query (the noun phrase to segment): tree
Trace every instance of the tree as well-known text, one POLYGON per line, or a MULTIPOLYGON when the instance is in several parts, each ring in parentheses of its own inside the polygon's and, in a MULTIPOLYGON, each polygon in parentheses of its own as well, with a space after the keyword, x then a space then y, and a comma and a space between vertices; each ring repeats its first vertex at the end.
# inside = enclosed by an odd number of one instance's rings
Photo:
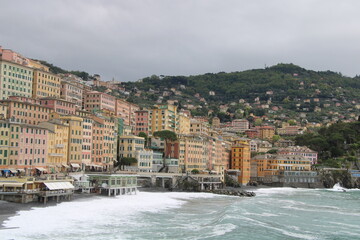
POLYGON ((145 147, 149 146, 148 145, 148 137, 146 133, 145 132, 141 132, 137 135, 140 137, 143 137, 145 140, 145 147))
POLYGON ((120 159, 121 160, 114 163, 114 167, 118 167, 118 168, 122 169, 123 166, 129 166, 133 164, 137 163, 137 159, 132 157, 124 157, 120 159))
POLYGON ((163 130, 161 131, 157 131, 153 133, 153 136, 156 138, 160 138, 164 140, 165 141, 164 146, 163 163, 163 164, 165 168, 166 151, 166 146, 168 142, 168 141, 172 141, 172 142, 177 140, 177 136, 175 132, 168 130, 163 130))
POLYGON ((280 140, 282 138, 278 135, 274 135, 272 138, 272 142, 274 143, 280 140))
POLYGON ((199 174, 201 172, 197 169, 194 169, 190 172, 193 174, 199 174))

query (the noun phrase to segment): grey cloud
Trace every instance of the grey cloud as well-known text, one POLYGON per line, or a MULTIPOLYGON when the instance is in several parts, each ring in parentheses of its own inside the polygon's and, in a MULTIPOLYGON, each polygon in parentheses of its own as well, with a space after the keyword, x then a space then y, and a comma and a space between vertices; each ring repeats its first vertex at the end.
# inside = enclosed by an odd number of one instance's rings
POLYGON ((360 35, 358 28, 360 17, 356 12, 360 6, 360 2, 356 0, 341 1, 329 0, 257 0, 253 1, 231 0, 226 1, 204 0, 194 1, 186 0, 164 1, 147 0, 97 1, 93 0, 61 1, 10 1, 2 1, 0 20, 0 45, 17 51, 28 57, 42 59, 69 70, 83 70, 92 74, 97 72, 107 81, 113 77, 120 81, 133 81, 154 74, 177 75, 191 75, 209 72, 229 71, 239 71, 251 68, 263 68, 264 64, 271 65, 281 62, 291 62, 306 68, 317 70, 335 70, 351 76, 358 74, 360 50, 358 46, 360 35))

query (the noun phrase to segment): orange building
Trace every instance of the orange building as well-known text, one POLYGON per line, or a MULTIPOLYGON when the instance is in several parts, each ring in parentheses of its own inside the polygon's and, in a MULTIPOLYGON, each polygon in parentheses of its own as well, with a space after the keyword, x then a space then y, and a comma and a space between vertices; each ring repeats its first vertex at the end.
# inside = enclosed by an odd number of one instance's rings
POLYGON ((249 183, 250 179, 250 147, 248 142, 240 140, 236 140, 238 141, 235 141, 231 148, 231 169, 233 169, 240 170, 241 174, 239 177, 239 182, 243 185, 245 185, 249 183))

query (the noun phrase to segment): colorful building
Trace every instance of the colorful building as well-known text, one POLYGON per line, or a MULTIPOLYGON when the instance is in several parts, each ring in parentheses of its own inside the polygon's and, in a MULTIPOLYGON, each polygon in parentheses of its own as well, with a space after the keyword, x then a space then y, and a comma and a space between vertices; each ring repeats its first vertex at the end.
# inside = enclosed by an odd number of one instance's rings
POLYGON ((115 114, 118 118, 122 118, 124 121, 124 125, 132 126, 132 127, 136 128, 137 119, 138 115, 135 113, 140 110, 140 107, 139 106, 128 102, 122 99, 116 99, 116 114, 115 114))
POLYGON ((135 112, 135 124, 134 135, 138 135, 141 132, 143 132, 149 135, 149 111, 147 110, 140 110, 135 112))
POLYGON ((128 136, 120 136, 119 139, 119 147, 118 151, 119 155, 119 159, 123 158, 124 157, 136 158, 137 154, 137 151, 144 151, 145 138, 144 140, 144 138, 132 135, 128 136))
POLYGON ((86 92, 84 95, 84 106, 85 110, 90 111, 94 111, 107 110, 111 112, 115 113, 116 99, 115 97, 108 94, 96 91, 89 91, 91 92, 86 92))
POLYGON ((79 109, 83 108, 82 107, 83 97, 83 90, 84 88, 82 84, 80 83, 68 81, 61 81, 60 97, 66 101, 74 103, 76 108, 79 109))
POLYGON ((0 129, 1 133, 0 142, 0 168, 6 168, 24 171, 29 174, 34 173, 37 167, 40 172, 44 171, 47 164, 47 158, 48 130, 39 126, 23 124, 9 120, 0 120, 0 129))
POLYGON ((0 103, 6 105, 8 110, 6 118, 22 123, 36 125, 40 122, 47 121, 49 120, 49 115, 52 109, 45 106, 40 105, 40 101, 35 99, 24 97, 12 96, 7 100, 1 100, 0 103))
POLYGON ((32 93, 32 97, 35 98, 39 98, 50 97, 59 98, 60 96, 60 77, 48 71, 46 71, 39 69, 34 69, 33 72, 34 77, 33 78, 32 93))
POLYGON ((117 135, 117 131, 118 127, 116 118, 111 117, 102 115, 94 115, 91 117, 93 121, 92 142, 92 159, 91 163, 96 166, 100 167, 104 170, 110 170, 112 167, 115 160, 116 162, 117 135))
POLYGON ((208 135, 210 130, 208 122, 200 121, 196 119, 191 119, 190 122, 190 133, 193 134, 197 134, 208 135))
POLYGON ((288 147, 279 149, 278 152, 278 154, 280 154, 294 156, 302 156, 308 159, 311 163, 312 164, 317 164, 318 157, 318 153, 305 146, 290 146, 288 147))
POLYGON ((239 140, 240 141, 235 141, 231 148, 231 169, 240 170, 241 173, 239 177, 239 182, 243 185, 245 185, 249 183, 250 179, 250 148, 249 143, 245 141, 239 140))
POLYGON ((262 139, 267 139, 272 140, 272 139, 275 134, 275 128, 271 126, 262 126, 258 128, 259 130, 261 140, 262 139))
POLYGON ((67 124, 69 126, 68 143, 68 163, 74 172, 80 169, 84 169, 85 166, 83 166, 82 161, 82 147, 83 129, 82 124, 83 120, 82 118, 77 116, 63 115, 54 112, 50 114, 51 119, 57 119, 61 120, 63 124, 67 124))
POLYGON ((16 96, 31 97, 32 95, 33 73, 33 69, 24 65, 16 64, 18 63, 2 60, 0 54, 0 99, 5 100, 10 96, 16 96))
POLYGON ((150 115, 149 120, 151 124, 150 123, 149 129, 149 133, 153 133, 157 131, 167 130, 175 132, 177 132, 177 126, 176 122, 177 118, 177 106, 171 105, 155 105, 150 111, 150 115))
POLYGON ((180 112, 178 115, 178 133, 181 134, 190 134, 190 116, 187 114, 183 112, 180 112))
POLYGON ((46 98, 41 98, 40 100, 40 104, 51 109, 55 112, 62 115, 75 115, 76 111, 75 105, 73 102, 67 101, 64 100, 59 98, 48 97, 46 98))
POLYGON ((50 172, 59 172, 64 171, 64 172, 68 171, 70 167, 68 164, 68 156, 69 124, 65 123, 59 119, 53 119, 49 121, 39 123, 39 126, 48 129, 49 133, 48 134, 48 142, 47 146, 48 152, 47 161, 50 172))

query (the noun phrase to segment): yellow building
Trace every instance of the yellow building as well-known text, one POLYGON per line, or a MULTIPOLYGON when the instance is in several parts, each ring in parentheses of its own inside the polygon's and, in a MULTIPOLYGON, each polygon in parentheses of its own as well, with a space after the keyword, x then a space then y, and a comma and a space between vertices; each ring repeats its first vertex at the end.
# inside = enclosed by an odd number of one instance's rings
POLYGON ((10 145, 10 124, 6 121, 1 121, 0 124, 0 169, 2 169, 7 168, 9 163, 10 145))
POLYGON ((140 151, 144 151, 145 138, 144 140, 144 138, 132 135, 128 135, 130 136, 120 136, 119 139, 119 151, 118 149, 119 157, 120 159, 124 157, 129 157, 136 158, 137 153, 135 152, 140 151))
POLYGON ((28 59, 28 66, 34 69, 38 69, 43 71, 48 72, 50 71, 50 68, 48 66, 44 65, 37 61, 30 59, 28 59))
POLYGON ((63 124, 68 124, 69 126, 68 141, 68 162, 72 170, 77 170, 81 168, 84 168, 86 166, 82 166, 82 147, 83 129, 82 124, 83 120, 81 117, 75 116, 60 115, 60 114, 54 112, 50 114, 50 118, 53 119, 59 119, 61 120, 63 124))
POLYGON ((178 129, 178 133, 181 134, 190 134, 190 118, 187 114, 183 113, 180 113, 178 116, 178 122, 179 124, 178 129))
POLYGON ((148 112, 150 112, 149 121, 149 134, 157 131, 168 130, 175 132, 177 132, 177 125, 176 121, 177 119, 177 106, 171 105, 156 105, 148 112))
POLYGON ((180 172, 190 172, 194 169, 201 171, 206 170, 208 166, 207 167, 208 161, 208 140, 196 135, 178 135, 179 147, 179 166, 180 172))
POLYGON ((208 135, 209 133, 210 128, 209 127, 209 123, 207 122, 195 119, 191 119, 190 122, 190 133, 193 134, 199 134, 208 135))
POLYGON ((32 93, 32 97, 34 98, 38 98, 51 97, 60 98, 61 79, 57 75, 38 69, 34 69, 33 86, 32 93))
POLYGON ((0 119, 5 119, 7 116, 8 105, 3 103, 0 103, 0 119))
POLYGON ((239 182, 243 185, 245 185, 249 183, 250 179, 250 147, 248 142, 240 140, 236 140, 238 141, 235 141, 231 148, 231 169, 233 169, 240 170, 241 174, 239 177, 239 182))
POLYGON ((48 156, 47 161, 49 170, 52 170, 52 172, 56 172, 65 171, 69 169, 68 162, 68 151, 69 129, 69 124, 63 122, 59 119, 53 119, 47 122, 43 122, 39 123, 39 126, 43 127, 49 130, 48 137, 48 156))
POLYGON ((273 137, 275 133, 275 128, 271 126, 261 126, 259 129, 260 134, 260 138, 263 139, 267 139, 272 140, 273 137))

